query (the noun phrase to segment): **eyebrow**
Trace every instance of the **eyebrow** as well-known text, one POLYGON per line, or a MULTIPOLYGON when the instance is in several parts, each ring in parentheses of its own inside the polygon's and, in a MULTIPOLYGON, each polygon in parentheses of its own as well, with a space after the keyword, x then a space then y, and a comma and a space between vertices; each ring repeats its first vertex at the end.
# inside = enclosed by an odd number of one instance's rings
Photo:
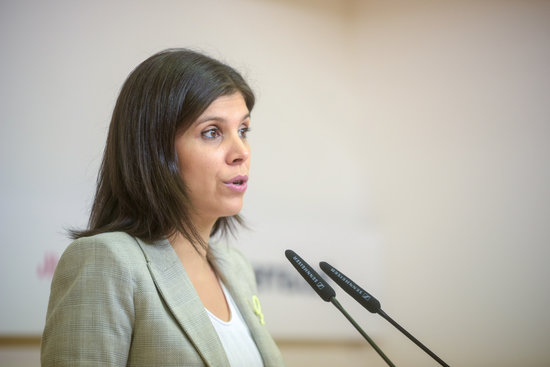
MULTIPOLYGON (((226 120, 225 118, 213 115, 211 116, 208 115, 196 121, 194 125, 198 125, 203 123, 206 122, 210 121, 225 122, 226 120)), ((249 113, 245 114, 241 119, 241 121, 243 121, 251 117, 250 111, 249 113)))

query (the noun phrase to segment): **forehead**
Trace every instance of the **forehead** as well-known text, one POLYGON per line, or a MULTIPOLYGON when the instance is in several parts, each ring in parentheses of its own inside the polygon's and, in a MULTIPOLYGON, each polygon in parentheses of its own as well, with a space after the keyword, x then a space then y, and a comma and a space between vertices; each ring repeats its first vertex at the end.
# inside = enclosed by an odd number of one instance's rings
POLYGON ((199 123, 210 120, 223 120, 244 119, 249 116, 249 111, 245 101, 241 93, 237 92, 230 95, 224 95, 217 98, 209 105, 197 119, 194 123, 199 123))

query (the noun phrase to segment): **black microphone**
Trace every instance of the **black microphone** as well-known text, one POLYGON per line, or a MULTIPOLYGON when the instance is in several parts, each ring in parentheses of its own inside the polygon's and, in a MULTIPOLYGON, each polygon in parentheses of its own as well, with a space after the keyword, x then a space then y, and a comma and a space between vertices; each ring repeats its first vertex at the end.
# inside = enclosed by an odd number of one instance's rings
POLYGON ((369 343, 386 362, 391 367, 396 367, 383 352, 366 333, 355 321, 340 304, 336 299, 336 294, 333 288, 321 278, 317 272, 305 261, 293 251, 289 249, 285 251, 285 255, 294 267, 318 295, 326 302, 331 302, 352 324, 356 329, 369 343))
POLYGON ((314 270, 299 256, 295 252, 291 250, 286 250, 285 255, 287 258, 300 274, 313 289, 325 302, 329 302, 333 298, 336 296, 334 289, 321 278, 318 273, 314 270))
POLYGON ((335 268, 323 261, 319 263, 320 268, 346 292, 365 308, 372 313, 377 313, 382 309, 379 301, 335 268))
POLYGON ((445 362, 402 327, 384 312, 381 308, 380 302, 374 297, 359 286, 337 269, 325 262, 320 262, 319 265, 322 270, 346 292, 365 308, 372 313, 377 313, 383 317, 435 360, 444 367, 449 367, 449 365, 445 362))

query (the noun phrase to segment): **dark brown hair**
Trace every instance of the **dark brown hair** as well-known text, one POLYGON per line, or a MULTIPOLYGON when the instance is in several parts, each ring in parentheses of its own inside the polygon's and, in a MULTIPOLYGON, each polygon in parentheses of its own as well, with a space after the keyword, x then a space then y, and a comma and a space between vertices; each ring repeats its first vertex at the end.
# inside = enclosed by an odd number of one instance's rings
MULTIPOLYGON (((168 49, 152 56, 139 65, 129 76, 122 87, 113 112, 102 162, 98 176, 96 192, 87 230, 69 232, 75 238, 113 231, 122 231, 148 242, 159 240, 179 232, 195 246, 206 246, 190 219, 189 213, 193 209, 185 185, 185 177, 181 177, 174 143, 176 135, 185 131, 216 98, 238 92, 242 94, 249 111, 253 108, 255 100, 253 92, 239 73, 227 65, 204 55, 187 49, 168 49)), ((242 224, 241 218, 237 215, 232 217, 222 217, 216 221, 211 234, 232 232, 236 222, 242 224)))

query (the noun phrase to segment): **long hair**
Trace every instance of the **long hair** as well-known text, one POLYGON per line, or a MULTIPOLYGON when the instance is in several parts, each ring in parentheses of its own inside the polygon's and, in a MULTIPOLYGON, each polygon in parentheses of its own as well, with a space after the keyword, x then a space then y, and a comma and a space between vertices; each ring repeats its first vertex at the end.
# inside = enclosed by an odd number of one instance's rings
MULTIPOLYGON (((168 49, 152 56, 136 67, 124 83, 114 109, 110 125, 104 154, 98 176, 95 196, 87 230, 70 230, 70 235, 75 238, 113 231, 122 231, 148 242, 156 241, 179 232, 197 248, 206 244, 191 221, 189 214, 193 209, 185 183, 179 171, 175 142, 176 134, 184 132, 216 98, 237 92, 242 94, 249 111, 253 108, 255 100, 253 92, 239 73, 227 65, 204 55, 187 49, 168 49)), ((210 235, 234 231, 235 222, 242 224, 241 217, 235 216, 218 218, 210 235)))

